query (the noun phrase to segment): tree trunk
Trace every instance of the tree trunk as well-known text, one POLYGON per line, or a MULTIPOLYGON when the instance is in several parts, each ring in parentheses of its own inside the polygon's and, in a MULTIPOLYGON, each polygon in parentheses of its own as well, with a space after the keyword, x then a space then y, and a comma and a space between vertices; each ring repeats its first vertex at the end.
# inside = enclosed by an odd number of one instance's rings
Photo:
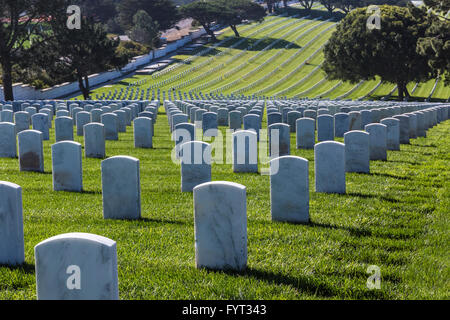
POLYGON ((268 10, 269 13, 273 13, 273 5, 271 4, 267 4, 268 10))
POLYGON ((81 91, 85 100, 87 100, 89 95, 89 93, 86 89, 83 82, 83 76, 78 71, 77 75, 80 91, 81 91))
POLYGON ((405 83, 404 90, 405 97, 408 101, 410 97, 410 94, 406 86, 406 85, 405 83))
POLYGON ((287 8, 288 6, 288 0, 283 0, 284 8, 287 8))
POLYGON ((206 31, 208 35, 210 35, 213 40, 213 41, 217 41, 217 39, 214 33, 210 28, 208 25, 202 25, 205 30, 206 31))
POLYGON ((7 57, 2 59, 1 63, 2 69, 2 78, 3 86, 4 100, 7 101, 14 101, 14 97, 12 83, 12 65, 11 60, 7 57))
POLYGON ((402 81, 401 81, 397 83, 398 91, 398 97, 399 101, 403 101, 405 97, 408 98, 410 97, 409 93, 406 87, 406 83, 402 81))
POLYGON ((236 37, 240 37, 240 35, 237 29, 237 26, 235 25, 230 25, 230 27, 234 32, 236 37))
POLYGON ((84 78, 85 86, 88 97, 88 100, 90 95, 90 90, 89 79, 87 75, 84 78))
POLYGON ((402 84, 399 82, 398 84, 397 82, 398 95, 398 99, 399 101, 403 101, 403 94, 404 96, 403 88, 402 84))

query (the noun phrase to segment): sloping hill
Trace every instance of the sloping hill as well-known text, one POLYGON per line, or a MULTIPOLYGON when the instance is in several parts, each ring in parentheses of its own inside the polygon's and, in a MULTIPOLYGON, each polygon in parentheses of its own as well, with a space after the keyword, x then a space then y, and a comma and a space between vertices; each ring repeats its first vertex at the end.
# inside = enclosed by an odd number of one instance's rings
MULTIPOLYGON (((323 47, 333 32, 337 22, 325 15, 316 17, 300 16, 298 11, 294 11, 296 15, 290 16, 268 16, 263 22, 239 26, 241 38, 235 37, 231 29, 227 28, 218 36, 219 42, 202 46, 190 55, 177 55, 173 57, 178 62, 151 76, 133 76, 112 87, 96 89, 92 96, 101 99, 111 98, 115 94, 115 98, 129 98, 131 91, 129 87, 133 86, 133 97, 137 96, 147 98, 155 90, 186 93, 195 92, 214 94, 296 98, 365 99, 395 98, 397 93, 394 84, 383 82, 379 79, 363 81, 358 84, 328 80, 321 68, 323 60, 323 47)), ((422 84, 410 83, 408 87, 415 99, 447 100, 450 96, 450 87, 444 87, 443 82, 434 79, 422 84)), ((314 10, 315 15, 321 11, 314 10)))

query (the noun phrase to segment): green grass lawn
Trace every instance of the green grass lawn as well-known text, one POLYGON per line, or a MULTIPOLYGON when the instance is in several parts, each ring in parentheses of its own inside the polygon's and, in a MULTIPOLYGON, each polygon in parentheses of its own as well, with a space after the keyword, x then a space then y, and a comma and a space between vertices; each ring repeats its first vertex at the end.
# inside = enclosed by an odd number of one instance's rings
POLYGON ((0 267, 0 299, 36 299, 33 246, 50 237, 67 232, 89 232, 110 238, 117 241, 120 299, 443 299, 449 299, 449 243, 450 173, 448 168, 450 160, 450 120, 427 131, 427 137, 412 140, 410 145, 401 145, 401 151, 388 151, 388 161, 371 161, 371 174, 347 174, 347 195, 314 193, 313 150, 295 150, 295 138, 292 134, 292 154, 309 159, 310 181, 310 223, 305 225, 272 222, 270 215, 270 190, 269 177, 256 174, 234 174, 230 165, 212 165, 212 179, 236 182, 247 186, 248 246, 248 269, 242 273, 196 270, 195 265, 193 207, 192 193, 180 193, 180 167, 170 161, 173 143, 170 139, 167 117, 161 113, 155 127, 154 150, 134 149, 132 129, 120 134, 120 140, 106 142, 107 156, 128 155, 140 159, 143 219, 136 221, 115 221, 102 219, 100 160, 83 158, 84 193, 52 192, 50 144, 54 143, 54 130, 51 131, 51 141, 45 141, 45 174, 19 172, 18 159, 0 159, 0 179, 18 184, 23 187, 23 207, 26 263, 20 267, 0 267), (381 290, 366 289, 368 265, 378 265, 381 270, 381 290))

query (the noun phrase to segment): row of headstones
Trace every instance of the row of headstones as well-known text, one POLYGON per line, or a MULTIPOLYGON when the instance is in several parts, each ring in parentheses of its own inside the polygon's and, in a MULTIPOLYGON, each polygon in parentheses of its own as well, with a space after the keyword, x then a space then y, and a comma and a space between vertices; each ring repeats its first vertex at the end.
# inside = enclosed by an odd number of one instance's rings
MULTIPOLYGON (((380 123, 373 123, 365 126, 365 131, 355 130, 348 131, 344 135, 344 144, 332 141, 326 141, 314 144, 314 120, 310 118, 297 119, 297 124, 300 128, 298 144, 308 147, 310 143, 315 150, 316 180, 316 192, 334 192, 345 193, 345 172, 370 173, 370 160, 387 160, 387 150, 400 150, 400 144, 409 143, 409 139, 426 135, 426 130, 443 121, 448 119, 448 106, 432 108, 393 118, 382 119, 380 123), (335 186, 331 185, 330 181, 335 181, 335 186)), ((195 126, 188 123, 177 124, 174 134, 177 154, 181 161, 181 188, 183 192, 190 192, 198 184, 211 181, 211 145, 201 141, 195 141, 195 126)), ((252 130, 242 130, 232 133, 232 162, 233 172, 258 172, 258 155, 257 134, 252 130)), ((269 151, 272 158, 281 157, 290 155, 290 134, 288 124, 277 123, 269 126, 269 151)))
POLYGON ((202 129, 203 135, 206 136, 216 136, 219 125, 224 125, 233 130, 240 130, 243 124, 245 130, 254 130, 258 133, 261 128, 261 124, 264 111, 264 103, 258 103, 253 106, 247 105, 247 107, 238 107, 234 110, 231 108, 218 108, 216 112, 210 111, 197 107, 189 107, 184 112, 171 102, 166 101, 165 104, 166 111, 171 132, 180 124, 187 123, 194 123, 197 129, 202 129), (189 115, 185 113, 187 111, 189 115))
MULTIPOLYGON (((36 245, 34 249, 35 259, 37 299, 71 300, 119 299, 118 280, 117 246, 115 241, 98 235, 83 233, 69 233, 55 236, 45 240, 36 245)), ((245 268, 247 263, 247 225, 246 190, 244 186, 228 182, 211 182, 197 186, 194 191, 194 204, 196 263, 197 268, 220 269, 232 269, 241 270, 245 268), (217 205, 226 200, 227 206, 217 205), (226 221, 231 223, 220 223, 226 221)), ((0 182, 0 217, 3 222, 0 226, 0 265, 19 265, 25 262, 24 247, 22 191, 20 186, 7 182, 0 182)), ((123 168, 116 166, 115 171, 123 168)))
MULTIPOLYGON (((381 108, 375 108, 371 110, 351 111, 346 107, 342 107, 340 111, 347 111, 349 113, 339 112, 331 116, 328 109, 322 108, 317 111, 300 107, 296 111, 292 111, 288 108, 283 109, 283 113, 279 113, 275 109, 268 107, 268 126, 278 123, 285 123, 289 125, 291 132, 296 132, 299 136, 297 148, 313 148, 315 137, 314 131, 317 126, 318 134, 318 142, 323 141, 332 140, 336 137, 343 137, 345 132, 355 130, 363 130, 367 124, 374 123, 378 123, 383 119, 390 117, 397 118, 404 122, 403 114, 409 115, 418 109, 418 105, 408 105, 408 106, 381 108), (310 133, 310 126, 304 120, 305 126, 297 125, 300 118, 314 119, 314 127, 312 136, 310 133), (301 137, 309 137, 309 139, 301 139, 301 137), (297 128, 303 129, 301 133, 297 128)), ((201 109, 194 109, 190 115, 191 123, 197 123, 197 128, 201 128, 205 132, 211 129, 217 129, 219 122, 219 113, 215 114, 201 109), (203 122, 205 114, 206 115, 204 123, 203 122)), ((244 128, 256 130, 259 122, 251 117, 245 117, 246 110, 241 110, 241 115, 230 112, 228 117, 231 129, 241 129, 241 124, 239 120, 243 118, 244 128)), ((172 132, 178 123, 188 122, 185 114, 173 106, 167 106, 170 127, 172 132)), ((255 107, 250 112, 262 118, 262 108, 255 107)), ((418 135, 422 137, 425 133, 423 128, 417 128, 418 135)), ((225 108, 221 108, 222 112, 222 121, 226 118, 227 113, 225 108)), ((416 119, 409 119, 411 129, 415 127, 416 119)), ((404 144, 409 140, 404 134, 401 138, 404 144)), ((413 132, 411 139, 416 137, 413 132)), ((407 124, 402 124, 403 128, 407 124)), ((416 131, 415 128, 410 131, 416 131)))
MULTIPOLYGON (((370 111, 366 111, 345 113, 338 113, 333 116, 325 114, 319 115, 316 120, 312 117, 295 118, 294 127, 296 128, 297 148, 313 148, 315 141, 315 128, 317 128, 317 138, 318 142, 332 140, 336 137, 343 137, 345 133, 349 131, 365 129, 369 125, 379 123, 384 124, 388 126, 388 150, 398 150, 400 143, 407 144, 411 138, 423 137, 426 136, 426 129, 441 121, 445 120, 448 116, 448 106, 439 106, 422 110, 393 115, 388 113, 380 112, 376 109, 370 111), (396 126, 397 121, 400 132, 396 135, 396 130, 389 127, 396 126)), ((295 130, 290 127, 291 132, 295 130)))
MULTIPOLYGON (((111 104, 107 106, 92 105, 88 104, 82 108, 74 103, 69 105, 69 109, 64 105, 59 105, 54 108, 50 105, 45 105, 42 109, 37 109, 33 106, 24 107, 24 111, 15 113, 13 121, 13 115, 10 110, 1 112, 0 122, 16 122, 19 132, 28 129, 30 122, 35 130, 43 131, 45 140, 48 140, 48 129, 52 127, 52 121, 55 114, 57 118, 62 117, 72 117, 77 128, 77 135, 83 136, 83 126, 88 123, 93 122, 101 122, 102 115, 112 113, 116 115, 117 128, 114 131, 124 132, 131 122, 141 111, 136 103, 124 107, 120 107, 116 104, 111 104), (44 114, 48 117, 46 120, 44 114)), ((157 110, 155 107, 147 106, 144 111, 152 113, 156 121, 157 110)))
MULTIPOLYGON (((342 135, 337 132, 336 136, 343 136, 347 151, 347 155, 345 168, 347 172, 369 172, 369 160, 387 160, 387 150, 399 150, 400 143, 409 143, 409 139, 426 135, 426 129, 448 118, 448 107, 441 106, 418 112, 382 119, 380 124, 371 124, 371 117, 364 127, 367 133, 355 129, 361 127, 361 118, 359 112, 341 113, 334 115, 319 115, 318 120, 318 141, 334 140, 335 132, 335 119, 342 122, 337 126, 342 135)), ((258 172, 257 142, 258 136, 251 132, 260 129, 260 119, 256 118, 254 122, 249 121, 245 131, 233 133, 233 154, 232 159, 234 172, 258 172)), ((282 123, 274 123, 268 127, 269 151, 272 157, 290 155, 290 126, 282 123), (276 131, 277 137, 271 138, 276 131)), ((176 107, 168 106, 168 114, 175 119, 180 118, 180 124, 174 124, 175 129, 174 136, 177 155, 183 153, 182 144, 196 140, 195 126, 182 121, 187 121, 186 115, 182 114, 176 107)), ((302 118, 296 119, 297 135, 297 148, 313 148, 315 144, 315 129, 316 123, 313 118, 302 118)), ((182 191, 192 191, 192 186, 196 183, 210 180, 210 168, 206 164, 204 170, 182 170, 182 185, 182 191), (191 182, 189 177, 194 177, 198 182, 191 182)), ((189 158, 182 158, 182 169, 185 167, 184 162, 189 165, 195 161, 189 158)), ((202 124, 203 131, 214 127, 202 124)), ((386 109, 387 112, 397 112, 401 109, 386 109)), ((209 163, 210 155, 204 161, 209 163)), ((247 116, 243 118, 251 118, 255 116, 247 116)), ((204 144, 205 151, 208 145, 204 144)), ((197 154, 204 154, 203 151, 197 154)))
MULTIPOLYGON (((58 125, 58 120, 64 121, 68 124, 66 128, 62 127, 67 135, 64 141, 57 142, 51 146, 52 154, 52 163, 53 187, 56 192, 60 190, 82 192, 82 148, 81 144, 71 141, 70 135, 74 133, 71 124, 71 118, 62 117, 55 120, 58 125)), ((39 131, 35 130, 26 130, 21 132, 17 135, 18 147, 18 158, 20 171, 44 172, 43 134, 39 131)), ((105 144, 105 125, 100 123, 89 123, 84 126, 84 154, 86 158, 98 158, 102 159, 106 157, 105 144)), ((13 158, 17 157, 16 134, 15 124, 9 123, 0 123, 0 157, 6 157, 13 158)), ((145 117, 139 117, 134 119, 134 143, 136 148, 152 148, 152 119, 145 117)))
MULTIPOLYGON (((90 112, 75 110, 79 107, 72 107, 72 115, 61 106, 56 112, 55 125, 55 142, 68 141, 73 141, 73 130, 74 120, 69 115, 75 116, 76 121, 77 135, 84 135, 85 147, 85 156, 89 158, 102 158, 106 157, 105 148, 105 140, 118 140, 120 132, 126 132, 126 128, 133 120, 134 134, 134 144, 136 148, 153 148, 152 138, 154 134, 154 122, 157 117, 157 108, 152 106, 146 107, 143 112, 138 112, 134 106, 130 104, 130 108, 124 108, 110 112, 111 107, 101 107, 105 109, 94 109, 90 112)), ((13 158, 17 157, 16 133, 18 133, 20 171, 43 171, 43 140, 49 140, 49 129, 53 116, 51 110, 40 109, 40 112, 31 115, 33 130, 29 130, 28 112, 15 112, 14 117, 15 123, 5 122, 0 122, 0 157, 8 157, 13 158)))
POLYGON ((294 109, 288 107, 284 108, 280 111, 274 107, 268 107, 267 114, 268 126, 274 123, 282 122, 290 125, 291 129, 291 132, 296 132, 296 120, 303 117, 312 118, 318 120, 320 116, 334 117, 336 124, 336 136, 342 137, 345 132, 349 130, 362 130, 364 126, 370 123, 376 123, 385 118, 421 110, 426 108, 421 108, 412 105, 410 106, 398 106, 383 108, 375 108, 357 111, 351 111, 350 108, 345 107, 341 107, 338 113, 332 113, 328 108, 310 109, 306 109, 303 107, 298 107, 294 109))
MULTIPOLYGON (((35 246, 36 282, 38 299, 118 299, 117 249, 114 240, 91 234, 71 233, 56 236, 46 240, 35 246)), ((195 259, 197 268, 243 270, 247 264, 247 221, 246 190, 245 186, 229 182, 207 182, 194 187, 195 259), (228 206, 223 206, 224 201, 228 206)), ((303 222, 309 222, 308 160, 297 157, 282 157, 272 160, 271 166, 279 166, 278 173, 271 177, 271 211, 273 220, 303 222), (293 193, 297 197, 290 197, 293 193)), ((19 186, 6 182, 0 182, 0 203, 6 205, 4 210, 0 210, 3 223, 0 228, 0 254, 0 264, 15 265, 24 263, 24 247, 22 205, 22 192, 19 186)), ((118 185, 122 191, 115 193, 114 211, 124 207, 124 202, 133 203, 133 210, 140 206, 140 198, 124 198, 124 191, 130 194, 140 195, 136 166, 137 162, 124 156, 105 160, 110 161, 112 173, 132 167, 133 178, 128 177, 132 172, 128 171, 123 176, 126 180, 112 178, 108 181, 103 180, 103 165, 102 169, 102 179, 109 188, 117 190, 118 185)))
MULTIPOLYGON (((396 119, 384 119, 381 124, 373 124, 365 126, 368 133, 360 131, 348 131, 344 136, 345 147, 343 159, 333 159, 338 151, 329 150, 331 156, 325 158, 334 160, 330 163, 317 168, 317 177, 321 176, 319 171, 326 170, 343 175, 344 179, 336 179, 342 182, 337 189, 345 191, 345 172, 369 172, 369 159, 376 160, 386 160, 386 149, 398 150, 401 122, 396 119), (337 161, 343 165, 343 170, 332 170, 337 161), (390 148, 389 143, 393 143, 394 147, 390 148)), ((69 191, 82 192, 81 144, 75 142, 63 141, 52 145, 52 158, 53 190, 58 191, 69 191)), ((211 149, 209 144, 194 140, 195 135, 191 133, 190 142, 183 138, 183 143, 179 146, 181 158, 181 191, 191 191, 197 185, 204 182, 211 181, 211 149)), ((257 149, 257 136, 255 132, 248 130, 233 132, 233 172, 258 172, 257 149)), ((19 133, 19 161, 21 170, 43 171, 42 133, 31 130, 19 133)), ((284 124, 275 124, 270 126, 270 130, 277 129, 281 132, 278 139, 272 139, 273 143, 269 142, 272 150, 276 150, 276 156, 290 155, 289 127, 284 124)), ((10 134, 15 140, 13 124, 0 123, 0 133, 5 128, 9 128, 10 134)), ((439 108, 434 110, 425 110, 417 114, 432 113, 438 110, 449 110, 445 108, 439 108)), ((320 148, 320 143, 315 145, 316 153, 320 153, 320 148)), ((444 118, 438 117, 437 123, 442 122, 444 118)), ((99 139, 97 134, 92 139, 99 139)), ((435 125, 432 121, 429 126, 435 125)), ((318 158, 315 163, 320 163, 318 158)), ((328 172, 324 177, 329 177, 328 172)), ((321 184, 316 181, 316 186, 321 184)), ((2 138, 3 142, 8 140, 2 138)), ((88 144, 85 148, 89 150, 88 144)))
MULTIPOLYGON (((42 242, 35 246, 37 299, 119 299, 116 242, 110 239, 92 234, 71 233, 53 237, 42 242)), ((195 259, 197 268, 244 270, 247 264, 247 210, 245 186, 229 182, 212 182, 199 181, 192 188, 194 200, 195 259)), ((309 223, 309 180, 308 159, 292 156, 283 156, 271 160, 270 192, 272 220, 309 223)), ((139 160, 129 157, 113 157, 102 162, 102 181, 104 212, 112 212, 110 218, 135 219, 140 217, 140 195, 139 160)), ((345 144, 332 141, 321 142, 315 145, 316 192, 345 193, 345 173, 352 164, 359 165, 359 160, 349 163, 348 157, 366 155, 363 161, 368 161, 369 134, 359 131, 351 131, 345 134, 345 144)), ((18 265, 24 262, 23 218, 22 213, 22 194, 19 186, 6 182, 0 182, 0 213, 3 223, 0 227, 0 264, 18 265)), ((183 157, 190 157, 191 164, 202 171, 208 163, 194 164, 195 147, 208 148, 206 142, 192 141, 182 145, 183 157)), ((437 123, 448 119, 448 108, 437 108, 437 123), (446 109, 446 119, 440 117, 442 109, 446 109)), ((383 126, 383 124, 371 124, 367 126, 383 126)), ((436 109, 422 111, 433 113, 436 109)), ((243 130, 234 134, 246 133, 243 130)), ((435 124, 431 120, 430 127, 435 124)), ((198 176, 199 171, 193 173, 198 176)))
POLYGON ((0 101, 0 111, 5 110, 10 110, 15 112, 20 111, 24 111, 26 107, 32 106, 38 111, 43 108, 49 108, 55 112, 58 105, 59 106, 64 106, 68 109, 70 105, 76 105, 84 109, 85 106, 90 105, 99 108, 113 104, 117 105, 120 108, 133 104, 137 105, 141 112, 147 105, 156 105, 159 107, 159 100, 16 100, 14 101, 0 101))
POLYGON ((295 111, 298 109, 306 109, 315 110, 318 114, 318 110, 327 109, 329 114, 333 115, 337 113, 348 113, 354 111, 358 111, 378 109, 390 109, 395 108, 396 110, 400 108, 400 113, 405 113, 442 105, 442 103, 404 102, 391 102, 393 101, 386 102, 360 101, 351 101, 347 102, 335 101, 324 102, 322 101, 318 103, 300 103, 296 104, 291 102, 290 104, 268 103, 267 102, 268 108, 278 109, 278 112, 282 112, 286 107, 295 111))

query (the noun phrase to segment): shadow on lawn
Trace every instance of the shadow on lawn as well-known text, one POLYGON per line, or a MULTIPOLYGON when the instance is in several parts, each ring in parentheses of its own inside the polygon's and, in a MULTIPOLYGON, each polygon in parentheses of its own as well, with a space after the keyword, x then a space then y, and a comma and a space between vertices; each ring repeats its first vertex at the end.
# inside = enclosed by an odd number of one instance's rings
POLYGON ((83 194, 84 194, 99 195, 97 194, 101 195, 102 193, 102 191, 101 190, 97 191, 92 191, 84 190, 80 192, 83 194))
POLYGON ((149 218, 142 217, 139 219, 135 221, 142 222, 146 222, 164 224, 171 224, 180 225, 184 225, 188 224, 184 221, 180 221, 172 220, 161 219, 149 218))
POLYGON ((323 228, 330 229, 337 229, 344 230, 349 232, 351 236, 358 237, 372 237, 388 239, 399 240, 405 240, 417 237, 417 234, 392 234, 385 231, 384 233, 374 233, 368 229, 362 228, 358 228, 346 226, 342 226, 324 223, 310 221, 306 226, 323 228))
POLYGON ((20 271, 26 274, 34 274, 35 272, 35 266, 34 264, 24 263, 23 264, 14 266, 4 265, 0 264, 0 268, 4 268, 9 270, 12 271, 20 271))
POLYGON ((437 146, 433 144, 429 145, 414 144, 411 146, 417 147, 432 148, 437 148, 437 146))
POLYGON ((358 236, 356 237, 367 236, 372 236, 372 231, 371 231, 367 229, 363 229, 345 226, 341 226, 324 223, 321 223, 310 221, 311 222, 307 225, 313 227, 318 227, 330 229, 339 229, 348 231, 352 236, 358 236))
POLYGON ((412 161, 400 160, 389 160, 388 162, 400 163, 407 164, 416 165, 420 165, 421 163, 416 161, 412 161))
POLYGON ((337 195, 346 196, 350 196, 362 198, 367 199, 377 199, 393 203, 397 203, 401 202, 400 200, 393 198, 380 195, 366 194, 364 194, 360 192, 349 192, 345 194, 339 194, 337 195))
MULTIPOLYGON (((336 286, 330 283, 326 282, 326 279, 320 279, 316 277, 299 275, 300 276, 291 276, 280 273, 277 273, 265 270, 261 270, 249 267, 243 271, 234 271, 230 270, 218 271, 233 276, 241 276, 258 280, 277 285, 284 285, 292 287, 301 292, 304 292, 314 296, 326 298, 335 297, 344 297, 349 298, 348 296, 349 292, 341 290, 336 286)), ((351 293, 351 298, 361 298, 386 299, 388 295, 386 292, 354 288, 351 293)), ((209 270, 213 272, 217 271, 209 270)))
POLYGON ((394 175, 387 173, 372 172, 367 174, 368 175, 377 176, 390 178, 402 180, 411 180, 411 177, 400 176, 394 175))

